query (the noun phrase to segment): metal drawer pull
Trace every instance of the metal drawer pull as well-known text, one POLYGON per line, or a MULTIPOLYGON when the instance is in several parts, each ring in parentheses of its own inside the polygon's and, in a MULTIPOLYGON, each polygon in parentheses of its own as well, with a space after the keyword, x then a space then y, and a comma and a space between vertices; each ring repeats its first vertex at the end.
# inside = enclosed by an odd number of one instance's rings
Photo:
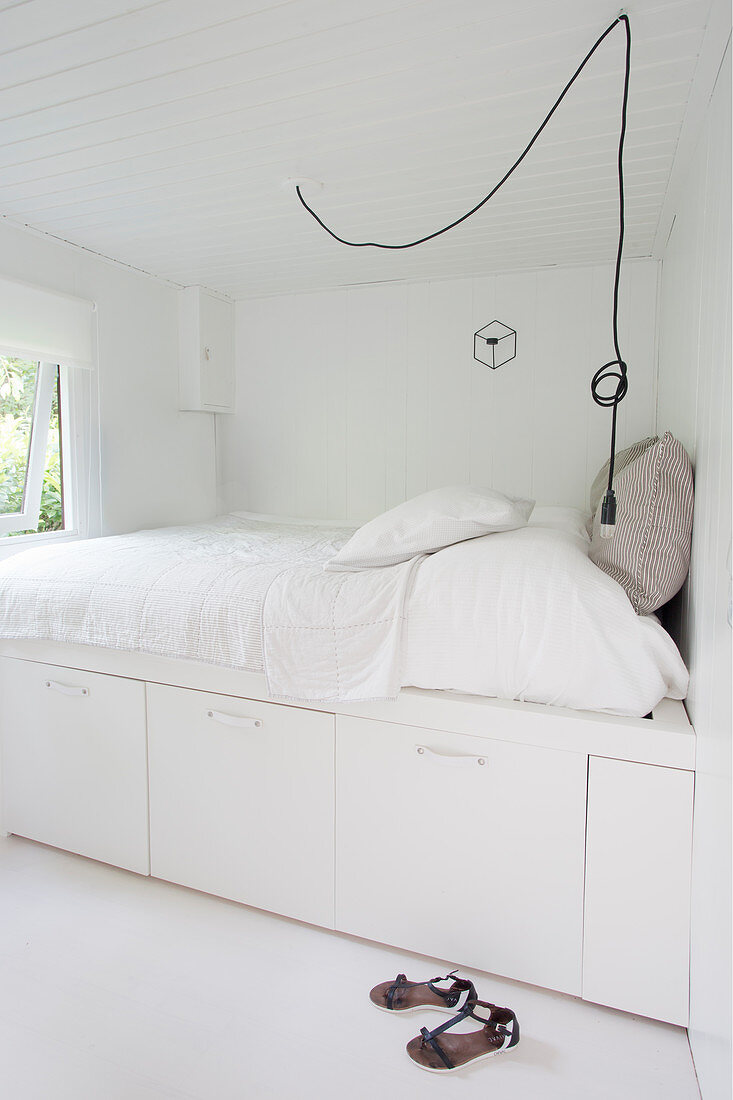
POLYGON ((476 765, 485 766, 487 762, 485 757, 481 756, 467 755, 459 755, 443 754, 422 745, 415 745, 416 751, 419 756, 424 756, 430 759, 437 764, 444 766, 455 767, 471 767, 476 765))
POLYGON ((223 712, 212 710, 207 710, 207 717, 226 725, 239 727, 254 728, 259 728, 263 726, 262 720, 228 714, 223 712))
POLYGON ((89 696, 89 688, 64 684, 56 681, 48 680, 45 683, 45 687, 69 696, 89 696))

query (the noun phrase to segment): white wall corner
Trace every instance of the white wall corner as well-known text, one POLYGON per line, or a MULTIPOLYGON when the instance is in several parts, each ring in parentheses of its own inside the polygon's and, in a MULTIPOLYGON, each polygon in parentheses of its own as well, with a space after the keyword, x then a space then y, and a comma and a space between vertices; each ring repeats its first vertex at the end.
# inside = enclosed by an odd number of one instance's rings
POLYGON ((652 250, 652 256, 656 259, 662 259, 665 250, 674 218, 684 193, 687 174, 699 142, 705 120, 726 53, 730 47, 731 27, 731 0, 712 0, 709 16, 685 113, 652 250))

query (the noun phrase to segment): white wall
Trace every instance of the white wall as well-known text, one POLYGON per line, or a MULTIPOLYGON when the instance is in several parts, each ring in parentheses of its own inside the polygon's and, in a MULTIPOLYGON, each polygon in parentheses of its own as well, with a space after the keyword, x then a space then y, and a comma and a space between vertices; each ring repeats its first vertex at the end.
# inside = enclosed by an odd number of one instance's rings
POLYGON ((661 306, 659 420, 684 442, 694 459, 696 492, 691 573, 682 604, 682 646, 692 674, 687 707, 697 735, 691 958, 691 1043, 704 1100, 730 1098, 731 1072, 731 629, 727 619, 730 590, 729 560, 731 533, 731 121, 730 54, 728 50, 680 201, 663 264, 661 306))
MULTIPOLYGON (((219 420, 221 507, 283 514, 364 520, 424 490, 456 482, 488 485, 545 502, 585 506, 588 487, 609 450, 610 416, 592 403, 588 385, 595 369, 611 358, 610 301, 613 269, 610 265, 420 283, 359 286, 333 291, 239 302, 237 306, 238 415, 219 420), (496 317, 517 330, 517 359, 494 371, 473 360, 473 332, 496 317)), ((630 392, 619 413, 620 446, 653 431, 655 412, 657 262, 635 260, 624 267, 620 309, 621 347, 630 367, 630 392)))
POLYGON ((97 302, 99 349, 98 379, 101 444, 102 533, 118 533, 145 527, 200 519, 213 513, 215 506, 214 432, 211 414, 178 412, 178 376, 177 291, 159 281, 0 222, 0 274, 91 299, 97 302))

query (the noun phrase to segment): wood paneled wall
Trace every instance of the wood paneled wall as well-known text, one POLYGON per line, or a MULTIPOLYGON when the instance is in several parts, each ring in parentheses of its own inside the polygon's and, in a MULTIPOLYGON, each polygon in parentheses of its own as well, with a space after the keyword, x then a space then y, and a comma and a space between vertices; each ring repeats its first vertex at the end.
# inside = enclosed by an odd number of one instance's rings
MULTIPOLYGON (((346 518, 359 523, 424 490, 450 484, 473 483, 535 498, 540 502, 585 506, 588 489, 609 448, 610 414, 592 403, 588 386, 594 370, 612 356, 610 320, 611 264, 456 280, 352 287, 334 291, 240 302, 237 306, 238 413, 219 420, 221 506, 288 515, 346 518), (517 358, 495 371, 473 360, 473 333, 495 317, 517 330, 517 358)), ((657 262, 630 261, 623 270, 620 309, 621 347, 629 363, 630 391, 619 413, 619 446, 653 432, 655 424, 657 262)))
POLYGON ((729 48, 691 165, 661 267, 659 418, 681 439, 695 460, 695 504, 691 573, 682 597, 681 645, 692 674, 687 707, 698 738, 693 863, 690 1038, 704 1100, 724 1100, 730 1096, 731 1048, 731 628, 727 619, 730 598, 731 484, 731 96, 729 48))

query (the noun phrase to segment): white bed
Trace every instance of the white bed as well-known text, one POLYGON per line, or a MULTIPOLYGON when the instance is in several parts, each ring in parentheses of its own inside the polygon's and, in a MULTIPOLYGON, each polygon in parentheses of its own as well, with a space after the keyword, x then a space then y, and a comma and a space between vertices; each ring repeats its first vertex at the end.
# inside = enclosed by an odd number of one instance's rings
POLYGON ((314 924, 685 1025, 689 986, 689 886, 695 741, 682 704, 661 696, 683 693, 687 676, 672 641, 653 618, 638 619, 622 589, 589 561, 582 517, 539 511, 530 527, 472 539, 394 566, 338 574, 322 568, 351 531, 239 515, 192 527, 145 532, 18 555, 0 569, 1 830, 314 924), (459 845, 452 830, 430 829, 425 806, 456 806, 464 830, 459 845), (435 890, 435 868, 448 866, 462 887, 466 918, 456 923, 454 890, 435 890), (321 697, 335 688, 336 701, 273 702, 272 688, 321 697), (393 680, 409 686, 392 701, 357 701, 393 680), (487 834, 494 836, 490 874, 479 874, 487 834))
POLYGON ((664 697, 684 699, 688 675, 674 643, 654 616, 636 616, 623 590, 589 560, 582 516, 571 509, 537 509, 528 527, 465 541, 400 565, 345 574, 324 572, 323 565, 347 540, 353 529, 320 523, 277 521, 244 513, 226 515, 207 523, 35 549, 9 559, 0 569, 0 638, 41 640, 138 652, 266 673, 272 698, 337 703, 394 697, 406 685, 633 716, 646 715, 664 697))

